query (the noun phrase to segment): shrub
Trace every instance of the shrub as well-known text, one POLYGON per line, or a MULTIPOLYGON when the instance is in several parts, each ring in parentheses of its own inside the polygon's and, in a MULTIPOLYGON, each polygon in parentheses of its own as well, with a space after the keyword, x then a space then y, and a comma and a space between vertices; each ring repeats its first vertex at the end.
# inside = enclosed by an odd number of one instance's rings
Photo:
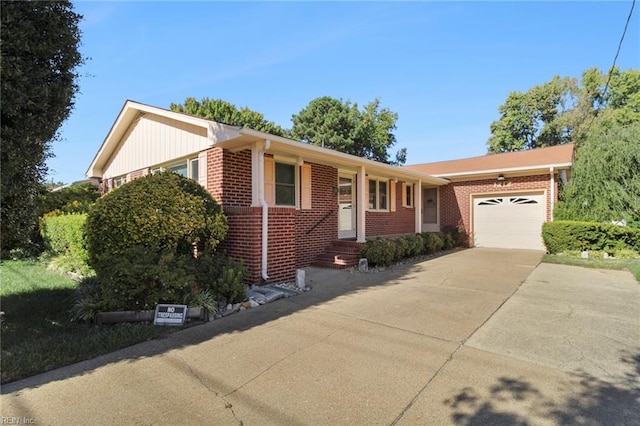
POLYGON ((448 225, 443 228, 443 232, 450 235, 453 241, 453 247, 464 247, 468 246, 468 235, 466 232, 465 228, 461 226, 459 227, 448 225))
POLYGON ((405 237, 409 244, 409 256, 416 256, 420 255, 424 253, 424 240, 420 234, 416 234, 409 236, 405 237))
POLYGON ((62 215, 45 215, 40 220, 40 231, 44 241, 46 250, 51 257, 52 255, 51 263, 55 266, 67 272, 74 272, 83 275, 91 275, 91 270, 87 264, 88 255, 85 246, 84 241, 86 214, 64 214, 62 215))
POLYGON ((372 266, 388 266, 392 264, 395 258, 395 248, 393 243, 388 239, 378 237, 372 240, 368 240, 362 247, 360 251, 360 256, 368 259, 368 263, 372 266))
POLYGON ((640 252, 632 250, 633 249, 619 249, 614 251, 613 255, 615 258, 622 259, 635 259, 640 258, 640 252))
POLYGON ((246 275, 246 270, 242 262, 218 253, 215 257, 209 255, 199 256, 195 261, 195 273, 196 291, 200 289, 210 292, 212 296, 215 300, 227 303, 236 303, 245 299, 246 295, 246 287, 244 283, 244 279, 246 275))
POLYGON ((448 249, 456 246, 452 235, 440 233, 425 233, 399 237, 394 239, 383 238, 379 237, 368 241, 360 248, 360 256, 366 258, 371 266, 388 266, 397 261, 410 257, 437 252, 444 248, 448 249))
POLYGON ((614 251, 622 249, 631 249, 637 252, 640 251, 640 229, 625 227, 604 223, 568 221, 555 221, 543 224, 543 239, 548 251, 553 254, 571 250, 584 251, 614 251))
POLYGON ((89 262, 97 271, 104 262, 108 262, 108 256, 125 253, 131 246, 141 245, 155 251, 166 250, 185 254, 191 252, 196 244, 208 251, 213 252, 220 241, 225 237, 227 230, 227 222, 221 208, 208 192, 197 183, 191 180, 170 172, 165 172, 139 178, 112 191, 96 201, 87 218, 87 247, 89 254, 89 262))
POLYGON ((392 240, 390 240, 393 246, 394 256, 394 263, 410 256, 410 245, 406 237, 402 236, 392 240))
MULTIPOLYGON (((86 240, 89 264, 95 269, 101 288, 103 308, 110 310, 130 310, 153 309, 157 303, 179 303, 188 296, 209 288, 198 282, 202 275, 199 271, 206 258, 218 256, 214 249, 226 235, 227 224, 221 208, 208 192, 194 181, 169 172, 138 178, 114 190, 98 200, 88 215, 86 227, 86 240)), ((222 269, 214 277, 230 274, 222 269)), ((213 296, 218 296, 212 287, 213 296)))
POLYGON ((441 233, 437 233, 437 235, 442 241, 442 249, 445 250, 450 250, 450 249, 455 247, 455 243, 453 238, 451 234, 447 233, 439 232, 441 233))
POLYGON ((432 233, 426 232, 421 234, 424 241, 424 245, 425 249, 424 254, 430 254, 439 251, 443 248, 444 243, 441 237, 436 233, 432 233))

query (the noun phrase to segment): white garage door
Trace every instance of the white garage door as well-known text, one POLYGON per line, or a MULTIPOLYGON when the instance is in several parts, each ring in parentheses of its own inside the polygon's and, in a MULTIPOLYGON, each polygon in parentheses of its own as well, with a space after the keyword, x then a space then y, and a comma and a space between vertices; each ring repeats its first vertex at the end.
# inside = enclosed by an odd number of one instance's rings
POLYGON ((519 195, 499 195, 478 197, 474 197, 473 229, 475 247, 485 247, 544 250, 541 234, 541 230, 545 217, 544 194, 521 194, 519 195))

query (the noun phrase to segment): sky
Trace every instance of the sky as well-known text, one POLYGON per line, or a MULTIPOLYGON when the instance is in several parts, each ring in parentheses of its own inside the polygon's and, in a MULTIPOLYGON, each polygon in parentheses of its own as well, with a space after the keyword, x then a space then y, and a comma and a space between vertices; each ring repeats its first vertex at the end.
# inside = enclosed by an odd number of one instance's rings
MULTIPOLYGON (((289 129, 292 125, 291 118, 317 97, 330 96, 362 105, 380 97, 382 106, 398 114, 395 149, 407 148, 407 165, 485 155, 490 124, 499 117, 498 108, 511 91, 523 91, 559 76, 579 77, 584 70, 595 66, 606 72, 612 65, 631 5, 631 0, 598 2, 336 2, 169 2, 74 2, 75 11, 83 15, 81 53, 89 59, 79 70, 79 91, 72 114, 60 129, 61 141, 53 143, 47 181, 70 183, 85 178, 85 173, 127 99, 166 109, 172 103, 183 103, 187 97, 220 99, 261 112, 265 118, 289 129)), ((623 70, 640 68, 640 5, 636 5, 616 64, 623 70)))

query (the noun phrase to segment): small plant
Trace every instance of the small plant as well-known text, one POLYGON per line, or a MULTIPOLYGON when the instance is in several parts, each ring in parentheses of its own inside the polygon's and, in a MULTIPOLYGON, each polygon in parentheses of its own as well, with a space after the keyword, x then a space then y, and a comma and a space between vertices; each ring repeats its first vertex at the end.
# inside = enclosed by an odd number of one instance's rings
POLYGON ((209 290, 205 290, 197 293, 191 293, 187 294, 184 298, 184 304, 190 307, 201 307, 205 309, 208 315, 214 314, 218 311, 218 306, 216 301, 209 290))
POLYGON ((101 286, 94 277, 82 279, 75 290, 74 301, 70 312, 72 316, 72 321, 82 321, 87 322, 93 320, 97 314, 103 310, 102 291, 101 286))

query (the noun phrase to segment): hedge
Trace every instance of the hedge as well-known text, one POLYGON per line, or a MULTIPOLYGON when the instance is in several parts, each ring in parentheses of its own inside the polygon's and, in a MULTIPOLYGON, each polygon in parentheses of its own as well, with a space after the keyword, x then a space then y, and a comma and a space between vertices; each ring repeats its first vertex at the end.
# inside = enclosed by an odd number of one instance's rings
POLYGON ((396 238, 387 238, 379 237, 369 240, 361 247, 360 256, 368 260, 369 265, 374 266, 388 266, 403 259, 420 255, 431 254, 443 250, 447 250, 456 247, 457 233, 455 237, 450 233, 426 233, 398 237, 396 238))
POLYGON ((548 251, 553 254, 568 251, 613 251, 625 249, 630 249, 640 253, 640 229, 604 223, 572 221, 555 221, 544 223, 542 233, 543 239, 548 251))
POLYGON ((67 272, 75 272, 85 275, 91 272, 87 264, 88 254, 84 242, 86 214, 65 214, 61 215, 45 215, 40 220, 40 231, 45 243, 46 250, 52 257, 52 263, 67 272))

